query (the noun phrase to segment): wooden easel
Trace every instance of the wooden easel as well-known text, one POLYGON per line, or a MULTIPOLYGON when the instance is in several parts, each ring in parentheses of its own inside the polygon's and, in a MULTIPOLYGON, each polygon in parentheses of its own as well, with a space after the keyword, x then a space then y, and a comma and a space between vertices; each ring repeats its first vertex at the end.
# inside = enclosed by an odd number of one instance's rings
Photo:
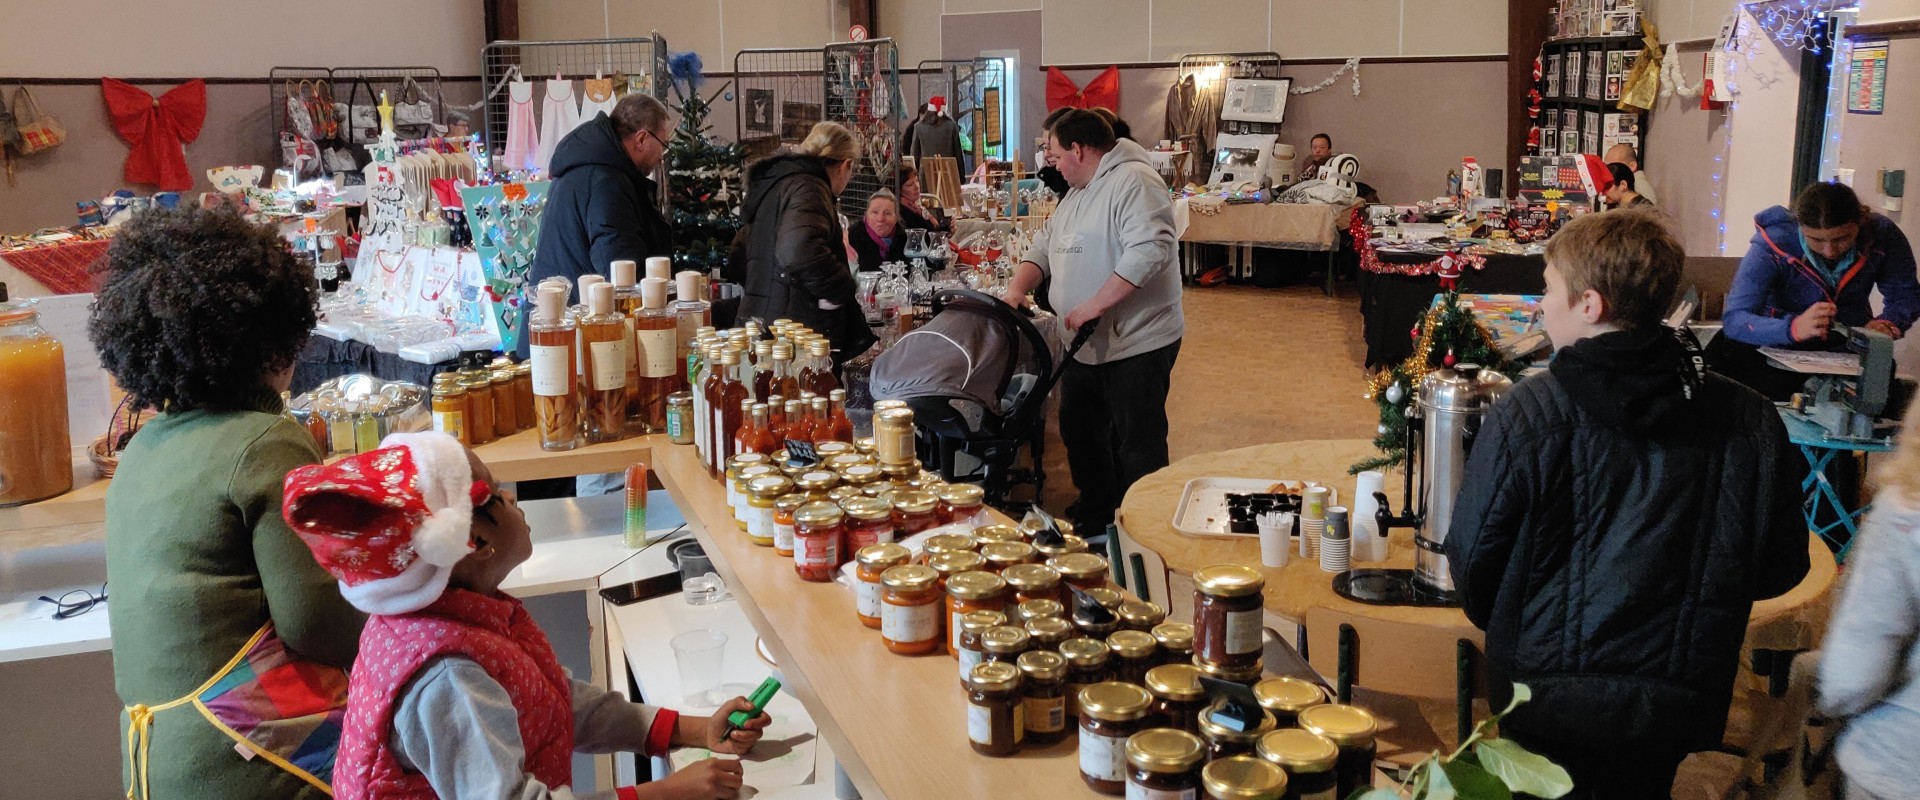
POLYGON ((918 168, 922 184, 922 193, 937 197, 943 209, 957 209, 961 207, 961 188, 962 184, 957 160, 951 157, 933 156, 929 155, 919 159, 918 168))

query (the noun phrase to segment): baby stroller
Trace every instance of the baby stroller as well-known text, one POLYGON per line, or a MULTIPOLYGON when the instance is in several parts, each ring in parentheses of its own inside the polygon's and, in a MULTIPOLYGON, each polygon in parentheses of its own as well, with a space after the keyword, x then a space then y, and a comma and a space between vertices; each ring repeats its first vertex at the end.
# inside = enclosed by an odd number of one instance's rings
POLYGON ((905 335, 875 360, 870 384, 874 400, 902 400, 914 411, 918 454, 924 467, 951 482, 981 483, 988 504, 1003 508, 1038 500, 1044 483, 1045 400, 1060 377, 1059 367, 1083 345, 1094 329, 1093 322, 1084 327, 1062 354, 1051 317, 1039 317, 1031 309, 1017 309, 989 294, 963 289, 938 291, 933 301, 934 317, 924 326, 905 335), (1030 486, 1030 497, 1013 499, 1015 488, 1030 486))

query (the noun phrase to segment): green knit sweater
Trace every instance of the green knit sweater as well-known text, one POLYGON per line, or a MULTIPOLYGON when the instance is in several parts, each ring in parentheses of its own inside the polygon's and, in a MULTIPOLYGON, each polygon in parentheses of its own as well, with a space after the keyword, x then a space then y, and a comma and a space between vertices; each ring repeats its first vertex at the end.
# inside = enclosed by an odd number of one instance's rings
MULTIPOLYGON (((161 705, 194 691, 232 658, 270 617, 288 648, 313 660, 345 668, 352 664, 364 618, 341 598, 336 584, 286 526, 280 513, 284 477, 293 468, 322 461, 310 433, 279 415, 281 399, 265 392, 247 402, 248 410, 162 413, 145 425, 129 444, 107 493, 107 553, 115 682, 123 704, 161 705)), ((262 759, 243 760, 231 739, 210 724, 189 704, 155 714, 147 760, 152 799, 322 798, 323 793, 262 759)), ((121 716, 124 760, 126 715, 121 716)))

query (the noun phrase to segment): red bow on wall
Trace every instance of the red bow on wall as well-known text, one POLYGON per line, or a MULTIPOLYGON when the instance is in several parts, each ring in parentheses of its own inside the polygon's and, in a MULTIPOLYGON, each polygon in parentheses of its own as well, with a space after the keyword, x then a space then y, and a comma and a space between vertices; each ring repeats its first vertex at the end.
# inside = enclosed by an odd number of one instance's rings
POLYGON ((156 99, 143 90, 120 80, 102 78, 103 94, 114 129, 131 148, 125 163, 124 176, 129 183, 154 185, 162 191, 184 191, 193 187, 193 178, 187 167, 184 155, 184 145, 197 139, 205 120, 207 105, 205 82, 195 79, 169 90, 156 99))
POLYGON ((1119 108, 1119 74, 1117 66, 1110 66, 1081 89, 1057 67, 1049 67, 1046 90, 1047 106, 1049 112, 1065 107, 1088 109, 1104 107, 1117 113, 1119 108))

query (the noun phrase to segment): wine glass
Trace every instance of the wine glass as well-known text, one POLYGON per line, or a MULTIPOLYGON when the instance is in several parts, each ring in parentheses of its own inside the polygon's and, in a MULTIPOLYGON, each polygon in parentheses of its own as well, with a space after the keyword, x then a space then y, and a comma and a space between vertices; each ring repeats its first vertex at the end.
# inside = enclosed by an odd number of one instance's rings
POLYGON ((951 255, 947 234, 930 230, 927 234, 926 257, 934 271, 938 272, 946 267, 951 255))
POLYGON ((903 256, 911 261, 927 258, 927 239, 925 230, 908 230, 903 256))

